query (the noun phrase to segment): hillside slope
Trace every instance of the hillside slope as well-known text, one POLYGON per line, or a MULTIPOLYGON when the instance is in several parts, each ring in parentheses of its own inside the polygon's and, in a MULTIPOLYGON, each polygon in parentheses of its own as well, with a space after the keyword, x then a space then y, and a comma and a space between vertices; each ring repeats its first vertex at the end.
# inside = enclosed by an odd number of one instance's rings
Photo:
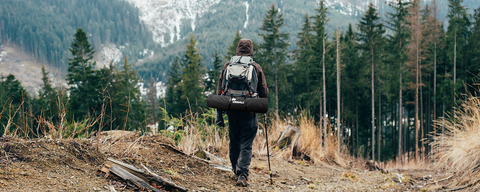
POLYGON ((0 45, 4 42, 17 45, 26 52, 30 53, 38 60, 44 63, 49 63, 59 68, 65 73, 70 55, 69 48, 74 34, 79 27, 84 29, 89 36, 89 39, 98 52, 102 50, 104 44, 114 44, 118 47, 123 46, 122 53, 132 61, 144 58, 150 55, 145 53, 155 49, 156 45, 151 41, 152 35, 140 20, 138 10, 123 0, 108 0, 88 1, 84 0, 74 1, 52 0, 3 0, 0 6, 0 45))
MULTIPOLYGON (((23 86, 29 94, 37 95, 42 86, 43 86, 41 68, 41 63, 35 58, 31 54, 24 52, 17 46, 10 44, 0 45, 0 75, 5 75, 12 74, 21 82, 23 86)), ((52 85, 56 87, 60 86, 66 86, 66 82, 62 77, 61 71, 57 68, 53 66, 49 65, 45 65, 45 69, 49 72, 49 77, 52 81, 52 85)))
POLYGON ((99 138, 54 140, 50 139, 23 140, 10 137, 0 137, 0 170, 0 189, 8 191, 24 190, 34 191, 113 191, 112 188, 119 191, 139 191, 132 189, 134 185, 129 182, 124 182, 112 176, 102 174, 99 170, 106 162, 108 158, 113 158, 135 166, 141 168, 143 164, 157 174, 191 191, 322 191, 416 191, 439 190, 447 182, 437 181, 452 174, 444 171, 424 170, 394 170, 385 174, 378 171, 370 171, 360 168, 332 166, 327 164, 315 165, 305 161, 285 161, 275 156, 270 159, 274 176, 272 185, 270 184, 267 161, 265 156, 256 155, 252 160, 249 181, 250 185, 246 188, 236 186, 233 172, 215 169, 203 161, 181 152, 176 147, 171 147, 173 142, 160 135, 135 137, 127 136, 117 137, 103 133, 99 138))

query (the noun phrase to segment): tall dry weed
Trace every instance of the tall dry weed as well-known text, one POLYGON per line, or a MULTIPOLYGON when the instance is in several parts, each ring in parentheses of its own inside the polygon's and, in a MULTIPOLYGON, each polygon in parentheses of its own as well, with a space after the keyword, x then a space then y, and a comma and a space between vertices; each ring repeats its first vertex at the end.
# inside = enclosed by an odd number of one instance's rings
POLYGON ((436 121, 438 131, 444 129, 444 132, 435 135, 433 144, 436 158, 444 165, 451 167, 455 171, 463 176, 469 177, 472 175, 477 175, 475 179, 479 179, 480 157, 480 99, 477 97, 471 97, 464 101, 461 106, 456 109, 456 114, 449 114, 446 118, 436 121))
POLYGON ((182 138, 178 142, 178 147, 182 150, 188 154, 192 154, 197 150, 203 150, 220 155, 226 156, 228 149, 228 141, 227 132, 215 125, 208 122, 210 112, 213 112, 209 110, 200 117, 196 113, 187 111, 187 115, 180 120, 183 122, 183 134, 182 138))

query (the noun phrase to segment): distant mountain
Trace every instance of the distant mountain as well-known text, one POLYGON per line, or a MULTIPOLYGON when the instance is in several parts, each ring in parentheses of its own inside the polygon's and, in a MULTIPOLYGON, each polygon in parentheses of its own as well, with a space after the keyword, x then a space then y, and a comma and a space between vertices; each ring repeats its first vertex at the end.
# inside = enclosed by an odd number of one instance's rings
POLYGON ((148 57, 155 48, 160 46, 151 41, 152 37, 151 33, 141 21, 139 15, 139 10, 127 2, 118 0, 94 0, 96 1, 84 0, 68 1, 62 0, 2 0, 0 4, 0 43, 7 42, 15 44, 24 51, 32 53, 37 60, 41 62, 46 63, 61 69, 65 73, 68 66, 68 59, 70 56, 69 47, 77 28, 81 27, 88 33, 90 42, 95 46, 97 53, 97 57, 109 60, 116 60, 110 55, 119 56, 127 56, 132 61, 148 57))
MULTIPOLYGON (((187 42, 192 33, 197 39, 197 48, 203 57, 205 66, 210 67, 213 60, 211 56, 216 50, 221 54, 225 54, 226 47, 230 45, 237 30, 241 32, 243 37, 260 42, 259 29, 266 12, 271 5, 275 4, 284 15, 286 26, 281 30, 290 33, 290 50, 295 49, 296 35, 306 14, 310 16, 314 15, 318 1, 314 0, 153 0, 97 0, 93 1, 85 0, 68 1, 60 0, 3 0, 0 4, 0 44, 7 41, 18 46, 21 50, 32 54, 40 62, 46 63, 59 69, 64 75, 68 63, 69 53, 68 48, 77 27, 83 27, 89 34, 90 40, 96 48, 95 60, 101 65, 107 64, 111 61, 121 63, 123 57, 128 57, 130 62, 136 63, 135 68, 144 80, 153 77, 160 81, 166 81, 166 73, 175 56, 182 56, 187 42)), ((391 0, 325 0, 329 9, 327 31, 330 37, 336 27, 343 31, 351 24, 355 26, 361 16, 370 2, 375 4, 383 18, 386 12, 390 11, 388 4, 391 0)), ((444 21, 448 10, 448 0, 437 0, 439 11, 439 18, 444 21)), ((464 5, 469 8, 470 13, 480 6, 480 0, 465 0, 464 5)), ((431 0, 422 0, 423 5, 429 4, 431 0)))
MULTIPOLYGON (((310 16, 314 15, 318 1, 312 0, 244 0, 240 1, 228 0, 127 0, 140 9, 141 19, 153 33, 154 41, 162 46, 154 56, 138 62, 136 68, 143 77, 148 78, 152 76, 161 79, 165 79, 166 71, 175 56, 181 56, 185 49, 185 45, 189 39, 189 34, 193 34, 197 39, 197 48, 205 60, 205 64, 208 68, 213 61, 212 56, 215 51, 225 54, 226 48, 232 41, 235 33, 238 29, 244 38, 248 38, 260 42, 259 28, 268 8, 274 3, 284 15, 286 25, 282 30, 290 34, 290 50, 295 49, 296 35, 306 14, 310 16)), ((337 26, 343 32, 350 23, 354 26, 365 12, 370 1, 377 6, 382 17, 385 18, 385 14, 392 10, 387 4, 393 0, 326 0, 330 20, 327 25, 327 32, 331 35, 337 26)), ((444 20, 448 11, 448 0, 437 0, 439 20, 444 20)), ((480 1, 474 0, 465 0, 464 5, 470 8, 470 12, 480 6, 480 1)), ((424 6, 430 3, 430 0, 422 0, 424 6)))

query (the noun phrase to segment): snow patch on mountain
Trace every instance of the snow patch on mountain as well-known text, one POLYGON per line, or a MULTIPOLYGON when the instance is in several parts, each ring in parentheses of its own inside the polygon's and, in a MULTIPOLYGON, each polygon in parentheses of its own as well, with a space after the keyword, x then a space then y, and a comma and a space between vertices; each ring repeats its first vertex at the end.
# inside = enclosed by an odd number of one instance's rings
POLYGON ((101 46, 102 48, 99 54, 99 57, 95 59, 97 63, 97 66, 101 68, 105 66, 108 66, 110 63, 111 62, 114 64, 119 63, 123 57, 122 50, 123 48, 124 50, 124 46, 120 46, 117 48, 118 47, 114 44, 107 44, 101 46))
POLYGON ((249 6, 248 1, 245 1, 246 11, 246 20, 244 24, 244 28, 246 28, 248 23, 249 17, 248 12, 249 6))
MULTIPOLYGON (((325 0, 325 5, 330 9, 336 10, 337 11, 344 15, 354 16, 358 16, 359 15, 364 14, 367 9, 369 4, 372 3, 378 8, 386 6, 388 6, 388 3, 392 2, 396 2, 398 0, 325 0)), ((428 2, 431 0, 420 0, 424 2, 428 2)), ((321 0, 316 0, 318 4, 321 0)))
POLYGON ((180 34, 180 26, 183 20, 190 20, 191 27, 194 32, 195 28, 195 20, 198 19, 197 16, 201 18, 204 13, 208 12, 210 7, 220 2, 220 0, 126 0, 140 9, 140 18, 152 32, 154 41, 158 43, 162 46, 165 46, 172 43, 177 40, 181 39, 180 34))
MULTIPOLYGON (((156 99, 160 98, 164 98, 166 94, 166 88, 167 88, 165 83, 160 81, 160 82, 153 83, 156 91, 156 96, 155 94, 156 99)), ((143 82, 140 82, 136 85, 141 88, 140 89, 141 95, 145 97, 147 96, 149 91, 150 91, 150 87, 149 89, 143 82)))

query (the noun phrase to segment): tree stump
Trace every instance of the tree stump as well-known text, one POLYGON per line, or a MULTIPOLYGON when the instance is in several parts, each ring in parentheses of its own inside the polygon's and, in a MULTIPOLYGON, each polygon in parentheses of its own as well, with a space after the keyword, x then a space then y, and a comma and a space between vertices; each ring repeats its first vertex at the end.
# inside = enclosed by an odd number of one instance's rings
POLYGON ((299 151, 299 142, 301 134, 301 132, 296 128, 290 125, 288 125, 282 133, 277 140, 275 145, 282 149, 290 146, 292 151, 292 156, 297 156, 301 155, 299 151))

